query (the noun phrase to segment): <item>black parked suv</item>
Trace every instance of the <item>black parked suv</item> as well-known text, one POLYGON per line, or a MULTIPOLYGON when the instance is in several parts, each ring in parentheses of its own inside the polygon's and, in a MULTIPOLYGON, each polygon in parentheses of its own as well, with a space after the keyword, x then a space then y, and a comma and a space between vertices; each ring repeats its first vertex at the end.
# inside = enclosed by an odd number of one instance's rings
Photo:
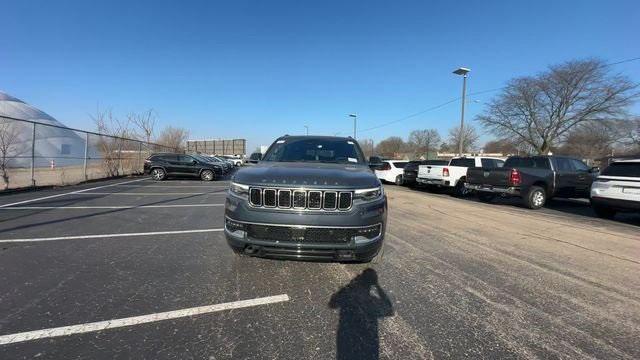
POLYGON ((282 258, 368 262, 382 257, 382 247, 386 225, 387 202, 382 185, 369 166, 358 143, 350 137, 284 136, 277 139, 255 166, 241 169, 232 178, 226 201, 225 222, 225 232, 228 243, 235 252, 249 255, 282 258))
POLYGON ((144 173, 151 175, 153 179, 159 181, 171 176, 187 176, 198 177, 205 181, 211 181, 223 174, 223 169, 221 165, 210 162, 204 158, 194 155, 190 155, 170 153, 158 153, 152 155, 145 160, 144 165, 144 173))

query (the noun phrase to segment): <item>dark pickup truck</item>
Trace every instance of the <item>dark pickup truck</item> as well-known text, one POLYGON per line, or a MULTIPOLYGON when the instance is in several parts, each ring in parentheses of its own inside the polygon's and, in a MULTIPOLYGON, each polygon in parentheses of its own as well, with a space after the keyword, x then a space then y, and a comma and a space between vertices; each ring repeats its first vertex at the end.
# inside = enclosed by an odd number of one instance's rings
POLYGON ((522 198, 525 206, 535 210, 543 207, 547 200, 553 197, 576 198, 589 198, 591 185, 598 171, 598 168, 591 168, 581 161, 573 158, 557 156, 534 156, 532 157, 511 157, 506 160, 503 167, 489 169, 476 167, 468 169, 466 187, 477 192, 480 200, 488 202, 497 196, 509 197, 513 196, 522 198))

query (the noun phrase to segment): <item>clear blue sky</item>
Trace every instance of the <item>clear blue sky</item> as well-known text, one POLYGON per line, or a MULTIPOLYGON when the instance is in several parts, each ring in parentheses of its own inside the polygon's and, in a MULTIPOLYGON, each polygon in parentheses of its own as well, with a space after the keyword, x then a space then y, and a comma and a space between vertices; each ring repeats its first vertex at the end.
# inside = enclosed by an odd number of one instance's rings
MULTIPOLYGON (((163 125, 175 124, 187 128, 195 138, 248 138, 251 152, 256 145, 269 144, 278 135, 302 133, 306 123, 314 134, 352 134, 349 113, 358 113, 360 129, 372 127, 436 105, 461 95, 461 79, 450 73, 458 66, 470 67, 469 92, 501 87, 510 77, 533 74, 552 64, 574 58, 599 57, 611 62, 640 56, 639 1, 270 1, 263 1, 97 1, 7 1, 2 4, 0 48, 0 89, 40 108, 69 126, 93 130, 88 114, 94 112, 97 104, 112 108, 118 115, 155 108, 163 125)), ((411 129, 438 128, 442 134, 459 121, 459 103, 455 103, 390 126, 359 134, 359 138, 372 138, 377 141, 392 135, 406 137, 411 129)), ((640 82, 640 61, 614 66, 640 82)), ((468 119, 472 119, 492 93, 471 98, 480 102, 469 105, 468 119)))

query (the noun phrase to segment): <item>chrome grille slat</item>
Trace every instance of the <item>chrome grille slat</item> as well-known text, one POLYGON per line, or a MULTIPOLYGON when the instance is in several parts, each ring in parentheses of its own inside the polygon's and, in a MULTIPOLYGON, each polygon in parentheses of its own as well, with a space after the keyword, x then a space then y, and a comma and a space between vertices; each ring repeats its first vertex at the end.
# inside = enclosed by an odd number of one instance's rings
POLYGON ((342 210, 346 210, 350 208, 352 203, 352 193, 350 192, 340 192, 339 196, 338 205, 338 209, 342 210))
POLYGON ((293 208, 299 209, 303 209, 306 208, 306 192, 304 191, 293 191, 293 208))
POLYGON ((257 188, 251 188, 250 193, 250 204, 256 206, 262 206, 262 194, 261 189, 257 188))
POLYGON ((318 210, 322 208, 322 192, 320 191, 309 191, 308 194, 308 207, 309 209, 318 210))
POLYGON ((249 193, 249 204, 254 207, 259 207, 279 209, 288 209, 317 211, 321 210, 326 211, 346 211, 352 208, 353 195, 352 191, 317 190, 315 189, 305 190, 285 188, 271 188, 251 187, 249 193))
POLYGON ((326 210, 335 210, 337 207, 337 192, 331 191, 326 191, 324 192, 323 203, 323 208, 326 210))
POLYGON ((291 191, 289 190, 278 190, 278 207, 283 208, 290 208, 292 204, 291 203, 291 191))
POLYGON ((263 206, 268 207, 276 207, 277 205, 276 190, 274 189, 265 189, 261 192, 263 192, 263 206))

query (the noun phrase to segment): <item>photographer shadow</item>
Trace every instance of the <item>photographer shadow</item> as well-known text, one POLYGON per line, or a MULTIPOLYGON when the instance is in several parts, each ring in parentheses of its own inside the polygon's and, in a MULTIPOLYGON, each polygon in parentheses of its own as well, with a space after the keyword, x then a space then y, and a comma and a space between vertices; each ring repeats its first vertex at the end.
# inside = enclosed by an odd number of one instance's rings
POLYGON ((378 277, 375 269, 367 268, 348 284, 332 295, 329 307, 335 309, 340 309, 340 315, 336 341, 337 347, 336 359, 379 359, 379 340, 378 327, 379 319, 393 315, 393 305, 385 292, 378 283, 378 277))

